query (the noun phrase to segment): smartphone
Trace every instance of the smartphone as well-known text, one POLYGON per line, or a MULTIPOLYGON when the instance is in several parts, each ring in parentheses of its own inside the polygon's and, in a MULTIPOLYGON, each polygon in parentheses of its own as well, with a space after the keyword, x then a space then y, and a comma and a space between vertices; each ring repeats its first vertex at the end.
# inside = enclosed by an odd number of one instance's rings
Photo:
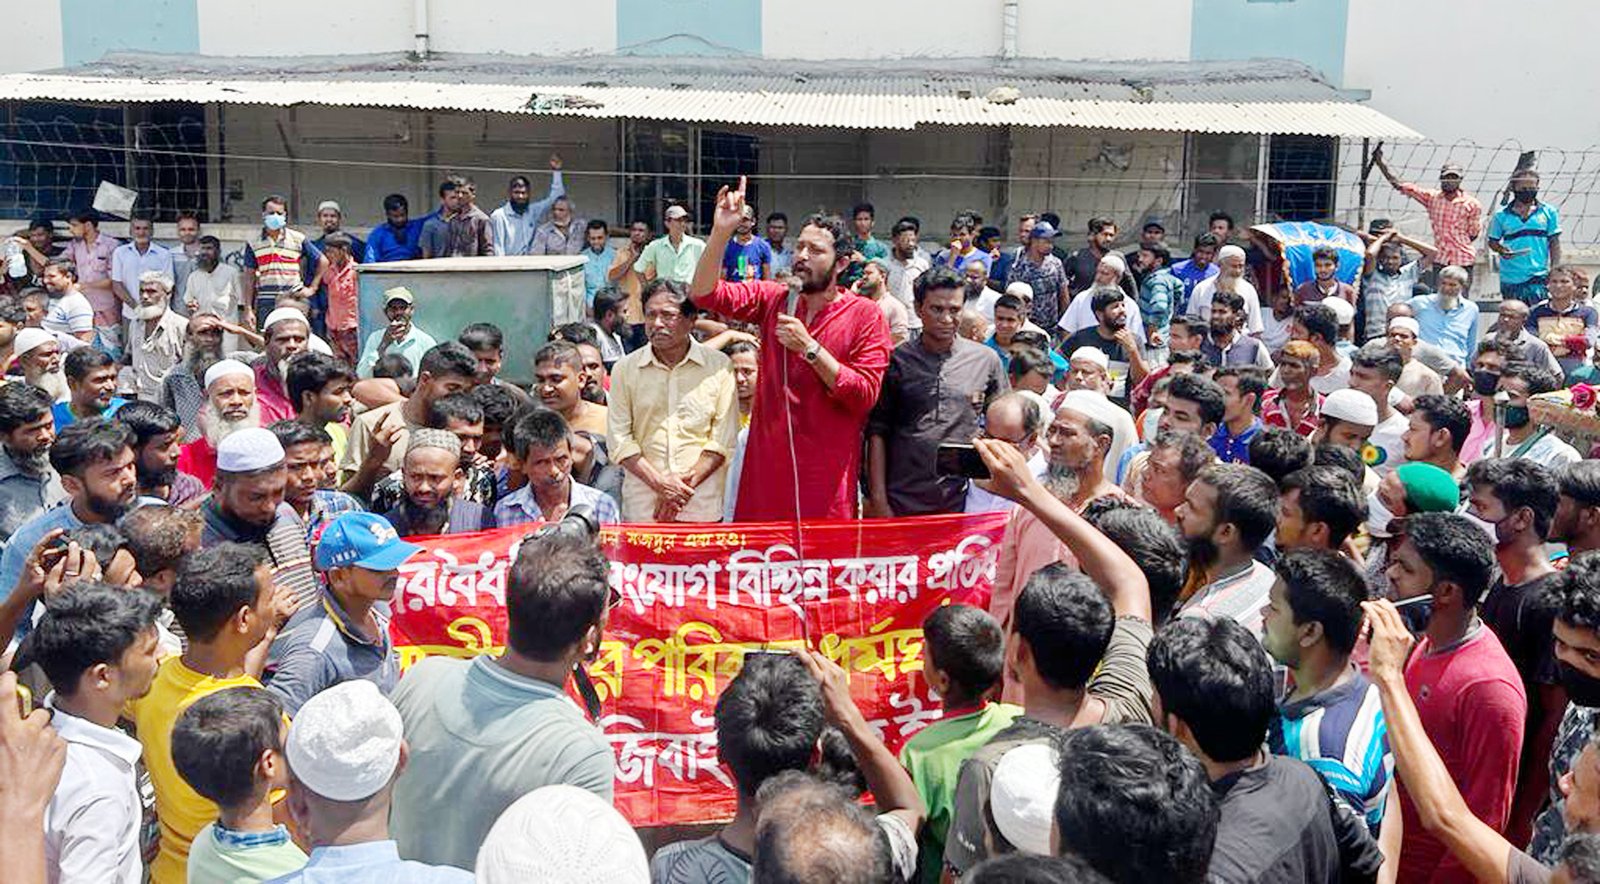
POLYGON ((1409 598, 1395 601, 1394 604, 1406 628, 1415 635, 1419 635, 1424 632, 1431 615, 1433 599, 1430 593, 1409 598))
POLYGON ((991 474, 974 445, 969 444, 951 443, 941 443, 938 447, 936 455, 936 473, 942 476, 958 476, 970 479, 989 479, 991 474))

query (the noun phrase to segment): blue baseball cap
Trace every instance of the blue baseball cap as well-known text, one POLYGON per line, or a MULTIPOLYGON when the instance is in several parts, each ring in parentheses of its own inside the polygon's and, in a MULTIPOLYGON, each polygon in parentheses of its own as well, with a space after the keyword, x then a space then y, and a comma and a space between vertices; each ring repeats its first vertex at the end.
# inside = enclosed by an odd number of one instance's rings
POLYGON ((315 562, 317 569, 322 570, 353 566, 375 571, 395 570, 422 547, 401 540, 393 526, 383 517, 368 512, 348 512, 340 515, 323 530, 316 549, 315 562))
POLYGON ((1054 226, 1047 222, 1043 221, 1037 221, 1029 234, 1030 238, 1055 238, 1061 234, 1054 226))

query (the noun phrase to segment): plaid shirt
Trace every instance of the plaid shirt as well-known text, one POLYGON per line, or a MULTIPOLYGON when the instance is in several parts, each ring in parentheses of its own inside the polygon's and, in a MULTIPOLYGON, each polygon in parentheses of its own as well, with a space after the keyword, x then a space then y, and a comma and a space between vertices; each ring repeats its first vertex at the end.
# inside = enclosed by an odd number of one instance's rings
POLYGON ((1437 264, 1470 268, 1475 261, 1476 250, 1472 243, 1482 232, 1484 208, 1476 198, 1458 189, 1453 199, 1441 191, 1421 187, 1411 183, 1404 183, 1399 188, 1402 193, 1424 206, 1429 217, 1438 252, 1437 264))
POLYGON ((1263 425, 1291 429, 1301 436, 1308 437, 1314 434, 1320 423, 1319 415, 1324 396, 1313 391, 1314 406, 1299 420, 1298 425, 1291 426, 1287 412, 1279 400, 1282 390, 1278 388, 1270 388, 1264 392, 1261 400, 1260 415, 1263 425))

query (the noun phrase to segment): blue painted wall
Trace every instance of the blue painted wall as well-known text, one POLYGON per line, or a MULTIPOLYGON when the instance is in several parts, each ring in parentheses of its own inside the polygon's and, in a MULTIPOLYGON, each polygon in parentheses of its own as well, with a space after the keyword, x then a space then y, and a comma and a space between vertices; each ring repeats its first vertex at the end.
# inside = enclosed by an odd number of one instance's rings
POLYGON ((616 0, 617 20, 617 44, 624 52, 653 55, 722 55, 729 49, 752 55, 760 55, 762 51, 761 20, 762 0, 616 0))
POLYGON ((1349 0, 1194 0, 1191 34, 1191 57, 1196 60, 1235 60, 1266 57, 1286 57, 1301 61, 1320 71, 1327 80, 1337 86, 1343 86, 1343 68, 1348 22, 1349 0))
POLYGON ((178 53, 199 53, 198 16, 198 0, 60 0, 65 65, 74 65, 97 60, 109 51, 131 50, 178 53))

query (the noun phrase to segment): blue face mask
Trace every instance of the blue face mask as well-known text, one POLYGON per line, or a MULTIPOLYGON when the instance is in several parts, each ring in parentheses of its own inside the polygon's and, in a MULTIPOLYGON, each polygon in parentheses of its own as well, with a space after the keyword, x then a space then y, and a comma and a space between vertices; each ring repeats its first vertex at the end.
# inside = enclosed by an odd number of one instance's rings
POLYGON ((279 213, 267 213, 263 215, 263 224, 269 230, 282 230, 286 225, 286 215, 279 213))

